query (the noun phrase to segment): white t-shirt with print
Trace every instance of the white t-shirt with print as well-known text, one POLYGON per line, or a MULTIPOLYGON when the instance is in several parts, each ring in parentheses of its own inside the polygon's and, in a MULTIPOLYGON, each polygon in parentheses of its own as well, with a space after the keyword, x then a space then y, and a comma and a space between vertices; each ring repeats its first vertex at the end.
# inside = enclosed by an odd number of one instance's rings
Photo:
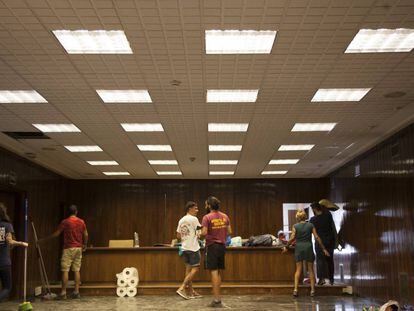
POLYGON ((181 218, 178 224, 177 232, 181 234, 182 248, 184 250, 190 251, 197 252, 200 248, 198 241, 197 231, 197 227, 202 227, 197 217, 188 214, 181 218))

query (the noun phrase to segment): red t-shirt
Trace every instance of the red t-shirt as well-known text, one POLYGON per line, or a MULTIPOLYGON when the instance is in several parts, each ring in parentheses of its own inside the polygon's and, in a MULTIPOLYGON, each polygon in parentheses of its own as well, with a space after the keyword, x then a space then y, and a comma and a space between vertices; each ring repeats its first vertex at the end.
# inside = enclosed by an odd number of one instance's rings
POLYGON ((225 214, 221 212, 217 211, 212 211, 203 217, 202 222, 202 226, 207 228, 206 246, 210 245, 214 243, 223 244, 225 245, 227 233, 227 228, 230 224, 229 217, 225 214))
POLYGON ((86 226, 83 220, 75 216, 70 216, 62 221, 59 226, 59 229, 63 231, 64 242, 63 249, 72 248, 82 248, 83 244, 83 234, 86 229, 86 226))

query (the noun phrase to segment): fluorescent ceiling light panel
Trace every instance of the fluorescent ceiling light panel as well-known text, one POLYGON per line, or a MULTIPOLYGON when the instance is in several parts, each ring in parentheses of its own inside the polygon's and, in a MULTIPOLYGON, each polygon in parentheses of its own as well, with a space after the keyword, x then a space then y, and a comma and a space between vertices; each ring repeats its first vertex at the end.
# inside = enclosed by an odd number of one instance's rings
POLYGON ((138 149, 141 151, 172 151, 172 149, 170 145, 137 145, 138 149))
POLYGON ((96 90, 96 91, 103 101, 105 103, 152 103, 152 101, 148 90, 96 90))
POLYGON ((323 131, 331 131, 335 127, 337 123, 296 123, 292 129, 291 131, 294 132, 304 132, 323 131))
POLYGON ((126 176, 131 174, 128 172, 104 172, 102 173, 108 176, 126 176))
POLYGON ((115 161, 88 161, 86 162, 90 164, 90 165, 97 166, 118 166, 119 164, 115 161))
POLYGON ((242 147, 242 145, 209 145, 209 151, 241 151, 242 147))
POLYGON ((276 37, 276 31, 268 30, 263 30, 259 31, 255 30, 206 30, 205 32, 206 54, 270 54, 276 37))
POLYGON ((86 30, 54 30, 53 33, 64 48, 68 54, 132 54, 133 52, 123 30, 93 30, 92 31, 86 30))
POLYGON ((414 47, 414 29, 408 29, 401 28, 397 29, 361 29, 355 36, 344 53, 372 53, 395 52, 410 52, 414 47))
POLYGON ((238 164, 238 160, 210 160, 209 163, 211 165, 236 165, 238 164))
POLYGON ((338 101, 342 102, 353 101, 360 101, 372 88, 341 88, 337 89, 333 88, 331 89, 319 89, 312 98, 311 102, 333 102, 338 101))
POLYGON ((208 126, 208 131, 211 132, 247 132, 249 124, 247 123, 209 123, 208 126))
POLYGON ((47 103, 47 100, 38 93, 37 91, 33 90, 0 90, 0 103, 47 103))
POLYGON ((182 175, 182 172, 180 171, 157 171, 156 173, 159 175, 182 175))
POLYGON ((281 145, 278 150, 279 151, 307 151, 312 149, 315 145, 311 144, 307 144, 303 145, 281 145))
POLYGON ((207 90, 207 103, 215 103, 234 102, 238 103, 247 102, 256 102, 258 93, 259 90, 207 90))
POLYGON ((263 175, 282 175, 287 173, 287 171, 264 171, 260 174, 263 175))
POLYGON ((269 162, 269 165, 280 165, 293 164, 297 164, 299 161, 299 159, 274 159, 269 162))
POLYGON ((234 175, 234 171, 211 171, 210 170, 209 175, 234 175))
POLYGON ((103 151, 99 146, 95 145, 83 145, 75 146, 77 145, 74 145, 70 146, 63 146, 71 152, 101 152, 103 151))
POLYGON ((161 123, 121 123, 121 125, 126 132, 165 132, 161 123))
POLYGON ((178 165, 178 162, 175 160, 149 160, 149 163, 152 165, 178 165))
POLYGON ((45 133, 60 132, 80 132, 82 131, 73 124, 31 124, 35 127, 41 131, 45 133))

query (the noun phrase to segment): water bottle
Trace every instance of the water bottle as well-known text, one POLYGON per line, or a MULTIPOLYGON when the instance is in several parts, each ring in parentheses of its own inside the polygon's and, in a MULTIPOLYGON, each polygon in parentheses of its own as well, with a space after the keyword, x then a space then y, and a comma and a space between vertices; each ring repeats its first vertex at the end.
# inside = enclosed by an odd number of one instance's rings
POLYGON ((139 247, 139 236, 137 232, 134 232, 134 247, 139 247))

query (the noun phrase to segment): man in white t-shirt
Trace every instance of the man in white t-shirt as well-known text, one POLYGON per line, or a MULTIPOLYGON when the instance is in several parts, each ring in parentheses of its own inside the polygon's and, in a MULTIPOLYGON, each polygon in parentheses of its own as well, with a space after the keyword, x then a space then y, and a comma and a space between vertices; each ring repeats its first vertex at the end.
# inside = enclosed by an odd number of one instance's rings
POLYGON ((201 225, 197 217, 198 207, 196 203, 192 201, 187 202, 185 207, 186 215, 180 219, 177 229, 177 236, 178 240, 181 240, 182 255, 186 268, 186 276, 182 284, 176 292, 179 295, 185 299, 202 297, 192 289, 192 281, 195 275, 199 271, 200 261, 200 248, 198 240, 200 233, 201 225))

